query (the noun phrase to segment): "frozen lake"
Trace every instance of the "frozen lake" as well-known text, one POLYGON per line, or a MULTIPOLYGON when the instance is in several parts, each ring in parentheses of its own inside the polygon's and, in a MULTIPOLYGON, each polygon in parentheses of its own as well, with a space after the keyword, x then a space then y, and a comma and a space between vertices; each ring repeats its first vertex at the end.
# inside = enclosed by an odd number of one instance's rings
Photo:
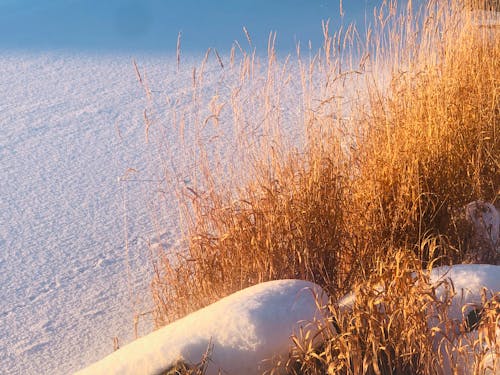
MULTIPOLYGON (((139 170, 142 176, 154 176, 144 138, 143 111, 146 104, 143 90, 138 84, 131 60, 135 58, 158 93, 173 93, 186 85, 182 74, 176 74, 175 50, 178 32, 182 32, 183 63, 188 71, 209 46, 226 53, 235 39, 243 40, 242 25, 247 27, 258 50, 265 52, 269 31, 278 31, 278 52, 291 53, 297 40, 311 40, 316 49, 322 44, 321 20, 331 18, 334 29, 338 23, 339 1, 268 1, 239 2, 226 0, 217 2, 201 1, 111 1, 57 0, 46 2, 23 0, 0 0, 0 322, 0 374, 64 374, 73 372, 112 352, 114 336, 123 344, 133 339, 134 314, 145 312, 150 305, 149 284, 151 277, 146 242, 153 236, 147 204, 151 193, 149 184, 119 181, 129 167, 139 170)), ((346 20, 357 18, 363 24, 364 11, 375 6, 375 0, 345 3, 346 20)), ((176 238, 175 208, 172 203, 172 218, 162 230, 171 242, 176 238)), ((151 329, 142 321, 139 334, 151 329)))

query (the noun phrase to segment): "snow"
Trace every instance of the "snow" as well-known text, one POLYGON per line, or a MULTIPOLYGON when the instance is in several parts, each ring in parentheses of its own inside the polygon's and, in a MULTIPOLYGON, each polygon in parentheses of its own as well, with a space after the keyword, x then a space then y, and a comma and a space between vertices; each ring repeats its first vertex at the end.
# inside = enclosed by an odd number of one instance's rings
MULTIPOLYGON (((454 293, 448 312, 448 317, 460 323, 469 312, 482 306, 482 292, 484 287, 487 291, 486 296, 491 298, 492 294, 500 292, 500 265, 465 264, 446 267, 439 267, 432 270, 431 275, 431 282, 436 284, 447 279, 453 287, 454 293)), ((433 339, 436 350, 440 350, 444 360, 443 366, 445 375, 453 373, 451 363, 458 367, 460 373, 474 373, 474 357, 478 349, 474 344, 479 335, 477 330, 463 334, 458 330, 452 335, 445 336, 443 343, 443 336, 439 334, 433 339), (451 352, 451 358, 448 357, 447 345, 460 349, 461 354, 457 356, 457 352, 451 352)), ((484 347, 485 355, 480 365, 483 369, 492 368, 484 374, 498 374, 493 368, 495 355, 500 339, 500 330, 498 325, 493 331, 496 348, 484 347)), ((443 299, 449 292, 445 286, 439 286, 436 291, 436 296, 443 299)), ((433 327, 440 325, 438 321, 432 320, 428 323, 433 327)), ((498 370, 499 364, 497 359, 496 370, 498 370)))
MULTIPOLYGON (((327 302, 327 297, 320 287, 308 282, 296 280, 280 280, 260 284, 236 293, 169 325, 130 344, 80 372, 80 375, 115 374, 147 374, 158 373, 169 368, 180 360, 192 364, 199 363, 211 342, 213 346, 208 372, 216 374, 221 370, 228 373, 251 374, 262 373, 265 368, 259 366, 276 354, 286 355, 290 346, 290 334, 298 331, 301 321, 304 326, 309 322, 321 318, 314 295, 321 295, 320 306, 327 302)), ((465 264, 435 268, 430 272, 430 283, 436 286, 436 295, 439 300, 447 297, 450 290, 441 282, 448 281, 453 287, 452 298, 448 313, 450 318, 460 322, 469 311, 482 305, 481 295, 484 287, 491 293, 500 292, 500 266, 490 265, 465 264)), ((346 314, 355 299, 352 293, 340 301, 339 306, 346 314)), ((469 362, 457 364, 463 370, 472 371, 474 350, 468 348, 469 362)), ((477 339, 479 333, 473 332, 462 338, 464 345, 477 339)), ((492 365, 494 356, 490 350, 484 361, 492 365)), ((450 362, 445 360, 444 365, 445 373, 451 373, 450 362)), ((436 349, 440 348, 442 336, 436 335, 436 349)), ((432 326, 440 323, 431 319, 428 323, 432 326)), ((444 346, 440 349, 445 354, 444 346)))
POLYGON ((274 355, 287 355, 292 342, 290 338, 292 333, 298 333, 301 328, 307 333, 308 328, 307 323, 322 317, 318 307, 327 303, 326 295, 319 286, 309 282, 297 280, 279 280, 259 284, 235 293, 166 326, 122 348, 95 364, 77 373, 81 375, 114 374, 155 374, 164 371, 181 360, 191 364, 199 363, 210 344, 213 345, 206 374, 226 373, 231 374, 260 374, 268 368, 274 355))
POLYGON ((500 242, 499 238, 500 226, 500 214, 494 205, 487 202, 475 201, 468 204, 465 209, 466 213, 466 218, 473 228, 473 235, 471 239, 471 247, 475 249, 470 256, 474 263, 484 263, 493 264, 500 261, 500 242))
MULTIPOLYGON (((134 167, 147 175, 141 112, 144 107, 143 93, 137 83, 129 56, 85 56, 50 53, 38 54, 2 53, 0 57, 0 84, 2 95, 0 117, 1 203, 0 224, 0 372, 5 374, 16 373, 67 373, 112 351, 114 335, 122 342, 132 339, 134 313, 146 311, 150 303, 148 294, 149 272, 145 242, 150 236, 149 215, 147 211, 148 184, 117 182, 128 167, 134 167), (128 232, 129 249, 124 248, 125 228, 128 232), (125 211, 130 216, 125 227, 125 211)), ((152 59, 148 61, 152 77, 161 61, 152 59)), ((175 222, 164 229, 167 234, 175 230, 175 222)))
POLYGON ((500 11, 476 11, 472 11, 473 19, 478 26, 485 28, 491 29, 493 31, 500 26, 500 11))
MULTIPOLYGON (((146 105, 144 92, 137 82, 131 60, 135 58, 161 101, 190 85, 191 69, 209 46, 228 51, 235 39, 243 40, 242 25, 246 26, 256 47, 265 52, 269 31, 278 30, 278 45, 292 50, 297 39, 312 40, 315 47, 322 45, 321 19, 337 16, 339 7, 322 2, 245 2, 220 1, 216 7, 210 2, 141 0, 56 0, 43 2, 36 0, 9 0, 0 2, 0 292, 0 374, 68 374, 112 353, 114 336, 122 346, 134 338, 134 315, 150 310, 149 283, 151 279, 147 242, 161 240, 165 249, 175 242, 178 230, 174 200, 167 188, 164 209, 170 214, 163 223, 162 233, 153 233, 149 209, 156 176, 150 154, 144 143, 143 111, 146 105), (186 72, 176 73, 175 50, 178 31, 182 33, 182 65, 186 72), (118 180, 129 167, 138 171, 131 180, 118 180)), ((140 320, 139 335, 150 332, 151 326, 147 316, 140 320)), ((183 164, 183 155, 175 152, 174 165, 183 164)), ((173 135, 168 141, 175 148, 177 141, 173 135)), ((212 78, 207 76, 204 80, 209 87, 212 78)))
MULTIPOLYGON (((462 320, 463 316, 462 314, 466 315, 471 310, 482 305, 481 297, 483 288, 486 288, 490 293, 495 293, 500 292, 500 266, 479 264, 462 264, 450 266, 438 267, 432 270, 430 277, 431 283, 436 284, 444 280, 449 280, 452 284, 455 293, 452 299, 449 311, 449 317, 452 319, 462 320)), ((444 286, 439 286, 436 291, 436 297, 443 298, 448 292, 444 286)))
MULTIPOLYGON (((430 284, 436 286, 435 294, 438 299, 444 301, 451 296, 451 300, 447 312, 448 318, 460 324, 470 311, 481 308, 483 291, 486 291, 486 296, 490 298, 496 293, 500 292, 500 266, 485 264, 457 264, 459 265, 436 267, 430 271, 430 284)), ((467 353, 466 361, 462 355, 450 360, 446 351, 446 347, 443 343, 443 335, 437 334, 434 339, 435 349, 440 351, 444 359, 443 367, 444 375, 453 373, 450 363, 454 363, 460 371, 458 372, 465 374, 474 373, 474 357, 476 350, 469 345, 479 338, 477 330, 463 335, 458 329, 448 336, 451 341, 445 343, 455 348, 461 345, 463 353, 467 353)), ((348 314, 356 299, 355 293, 349 293, 338 301, 339 310, 344 314, 348 314)), ((486 352, 482 365, 486 368, 493 366, 495 353, 492 348, 485 348, 486 352)), ((445 329, 437 318, 431 317, 428 322, 430 328, 438 327, 445 329)), ((500 341, 500 329, 496 328, 496 343, 500 341)), ((493 372, 485 372, 485 374, 493 374, 493 372)))
MULTIPOLYGON (((450 293, 443 281, 448 281, 453 288, 452 298, 449 313, 450 319, 463 319, 462 310, 466 315, 472 308, 482 305, 481 295, 484 288, 491 293, 500 292, 500 266, 485 264, 457 264, 457 265, 437 267, 430 271, 430 283, 437 286, 436 291, 436 297, 443 300, 450 293)), ((338 301, 338 305, 341 311, 347 312, 353 305, 356 298, 354 293, 349 293, 338 301)))

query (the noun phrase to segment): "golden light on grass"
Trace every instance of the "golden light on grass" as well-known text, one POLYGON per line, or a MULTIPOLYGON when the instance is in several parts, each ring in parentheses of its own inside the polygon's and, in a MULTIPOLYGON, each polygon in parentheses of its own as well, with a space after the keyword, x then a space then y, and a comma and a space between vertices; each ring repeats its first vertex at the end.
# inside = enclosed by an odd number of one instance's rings
POLYGON ((251 49, 248 53, 238 44, 231 51, 230 62, 226 66, 217 52, 215 56, 222 72, 217 86, 205 86, 209 53, 194 72, 192 89, 175 100, 190 102, 182 111, 173 105, 167 128, 159 131, 147 120, 149 143, 157 142, 160 157, 168 165, 169 152, 160 134, 177 130, 188 159, 182 172, 165 168, 165 181, 176 181, 183 238, 178 247, 156 254, 153 290, 156 324, 160 326, 248 286, 272 279, 297 278, 319 283, 335 300, 353 289, 362 297, 352 316, 339 316, 343 334, 329 333, 326 347, 306 353, 295 350, 293 359, 300 363, 300 373, 435 373, 441 364, 434 356, 425 307, 432 305, 439 310, 442 303, 434 300, 426 284, 408 276, 436 264, 459 263, 468 258, 470 234, 463 216, 466 203, 479 199, 498 205, 500 141, 498 127, 500 116, 500 39, 496 28, 481 27, 483 14, 469 9, 499 9, 496 1, 431 1, 416 10, 410 0, 405 6, 389 0, 376 10, 369 30, 362 36, 352 24, 330 35, 327 22, 323 26, 325 41, 319 52, 297 48, 297 56, 279 59, 274 48, 275 36, 270 35, 267 61, 257 55, 247 30, 243 29, 251 49), (384 317, 379 312, 375 285, 386 285, 384 317))

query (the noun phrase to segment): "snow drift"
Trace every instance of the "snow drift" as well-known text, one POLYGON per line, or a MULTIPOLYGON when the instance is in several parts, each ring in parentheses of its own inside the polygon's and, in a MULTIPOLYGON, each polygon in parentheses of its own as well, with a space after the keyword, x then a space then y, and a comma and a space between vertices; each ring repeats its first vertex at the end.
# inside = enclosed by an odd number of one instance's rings
MULTIPOLYGON (((259 284, 233 294, 205 308, 191 314, 128 345, 78 373, 80 375, 109 374, 156 374, 169 369, 178 363, 198 364, 211 346, 210 358, 208 362, 207 374, 216 374, 220 372, 231 374, 260 374, 271 366, 273 355, 287 355, 291 344, 290 335, 302 328, 314 329, 306 323, 323 318, 318 305, 326 303, 327 296, 319 286, 309 282, 297 280, 279 280, 259 284)), ((483 288, 493 293, 500 291, 500 266, 492 265, 464 264, 434 268, 430 274, 430 283, 436 286, 436 296, 441 299, 446 298, 451 290, 446 286, 453 285, 453 291, 448 317, 453 320, 462 321, 471 310, 481 308, 483 288)), ((460 358, 463 363, 458 364, 462 371, 473 371, 475 347, 464 347, 469 356, 460 358)), ((346 313, 356 297, 351 294, 339 303, 346 313)), ((478 335, 477 331, 465 334, 459 345, 477 340, 478 335)), ((485 358, 487 365, 493 366, 494 349, 486 349, 490 351, 485 358)), ((436 335, 436 349, 445 354, 440 342, 443 337, 436 335)), ((449 359, 445 357, 444 373, 452 373, 449 359)), ((435 327, 441 323, 431 319, 428 326, 435 327)))
POLYGON ((259 284, 240 291, 168 325, 122 348, 100 361, 77 373, 81 375, 114 374, 156 374, 167 370, 180 361, 189 364, 199 363, 209 347, 212 347, 207 374, 227 373, 232 374, 260 374, 273 364, 269 361, 276 355, 287 355, 291 344, 290 335, 302 328, 307 330, 306 323, 322 317, 317 302, 321 304, 326 303, 326 295, 319 286, 310 282, 295 280, 279 280, 259 284))
MULTIPOLYGON (((443 280, 449 280, 452 284, 455 291, 450 308, 449 313, 450 318, 459 320, 463 318, 463 314, 466 314, 476 307, 480 307, 482 303, 481 297, 483 288, 493 293, 500 292, 500 266, 480 264, 460 264, 460 265, 437 267, 431 271, 430 279, 432 284, 438 283, 443 280)), ((439 297, 445 296, 446 290, 442 285, 436 291, 436 295, 439 297)))

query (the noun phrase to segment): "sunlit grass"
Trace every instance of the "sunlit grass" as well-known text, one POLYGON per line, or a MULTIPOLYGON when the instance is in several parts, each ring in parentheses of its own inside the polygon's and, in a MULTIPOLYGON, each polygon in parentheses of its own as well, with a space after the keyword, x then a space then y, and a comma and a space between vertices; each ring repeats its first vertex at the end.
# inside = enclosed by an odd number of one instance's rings
MULTIPOLYGON (((435 301, 422 271, 435 264, 459 263, 468 260, 470 229, 465 222, 463 208, 468 202, 479 199, 497 204, 499 191, 500 43, 497 26, 486 25, 483 13, 469 10, 498 6, 498 2, 431 1, 419 10, 390 0, 376 10, 367 35, 360 35, 354 26, 344 27, 332 34, 324 23, 325 44, 318 52, 298 46, 296 57, 277 58, 271 34, 266 61, 257 54, 246 29, 248 51, 236 43, 226 64, 216 55, 222 73, 216 88, 203 85, 211 54, 193 71, 191 89, 166 103, 172 107, 167 129, 153 129, 147 121, 148 139, 164 163, 165 182, 177 181, 183 237, 178 247, 157 254, 152 285, 156 325, 161 326, 243 288, 267 280, 297 278, 316 282, 332 295, 331 315, 337 315, 342 334, 326 329, 325 346, 306 353, 295 347, 289 371, 299 368, 301 373, 435 373, 443 364, 435 354, 427 321, 430 306, 447 320, 442 301, 435 301), (168 159, 172 155, 161 134, 175 130, 181 139, 186 170, 170 169, 168 159), (333 302, 353 289, 361 296, 350 315, 342 315, 333 302), (387 285, 383 300, 386 311, 381 314, 375 291, 381 285, 387 285), (175 104, 188 100, 189 106, 181 112, 175 104), (383 330, 390 324, 390 336, 383 330)), ((159 232, 162 220, 157 218, 159 232)))

